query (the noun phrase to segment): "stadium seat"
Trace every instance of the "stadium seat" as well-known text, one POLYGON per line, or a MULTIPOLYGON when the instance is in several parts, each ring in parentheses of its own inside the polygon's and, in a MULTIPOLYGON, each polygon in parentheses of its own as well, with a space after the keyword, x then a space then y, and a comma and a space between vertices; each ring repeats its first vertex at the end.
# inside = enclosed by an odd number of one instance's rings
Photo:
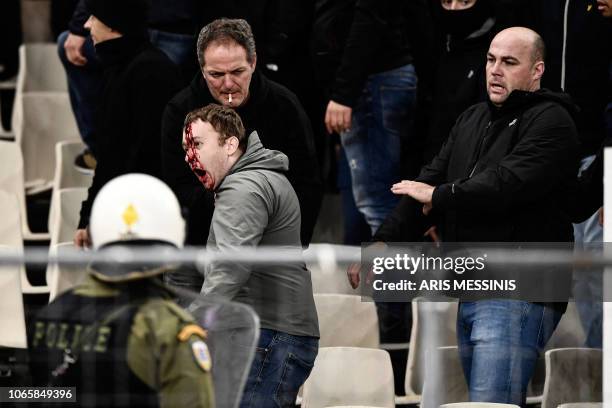
MULTIPOLYGON (((583 347, 586 336, 578 314, 575 302, 568 302, 568 306, 552 336, 545 346, 544 351, 559 348, 566 348, 583 347)), ((543 391, 546 374, 546 366, 543 352, 537 360, 534 374, 528 388, 527 403, 531 405, 536 404, 541 404, 543 396, 543 391)))
POLYGON ((321 337, 320 338, 319 347, 355 347, 378 348, 379 344, 379 338, 378 319, 375 305, 373 301, 362 301, 361 296, 336 294, 315 294, 314 298, 317 310, 321 337))
POLYGON ((78 187, 85 188, 91 186, 92 176, 83 174, 76 170, 74 164, 74 159, 86 146, 80 141, 64 141, 56 144, 55 149, 55 169, 53 183, 53 188, 50 209, 48 230, 53 236, 53 228, 54 212, 57 206, 58 194, 61 189, 78 187))
POLYGON ((307 255, 316 251, 322 251, 315 262, 306 262, 307 266, 311 273, 313 289, 313 293, 330 293, 356 295, 360 294, 359 290, 354 290, 350 285, 347 278, 347 270, 348 264, 338 263, 335 255, 336 251, 346 251, 359 254, 360 248, 358 247, 323 244, 311 244, 304 254, 307 255))
POLYGON ((27 194, 33 194, 43 191, 51 190, 55 167, 55 145, 59 142, 69 140, 80 140, 79 134, 67 93, 37 92, 23 94, 21 98, 22 120, 15 128, 15 140, 22 148, 24 167, 24 181, 27 194))
POLYGON ((436 408, 443 404, 469 401, 469 397, 467 385, 464 375, 457 346, 437 347, 439 348, 429 351, 426 356, 427 364, 421 404, 421 408, 436 408))
POLYGON ((549 350, 545 353, 546 371, 546 376, 541 408, 556 408, 561 404, 583 402, 598 402, 602 401, 603 378, 602 374, 603 354, 601 349, 577 348, 561 348, 549 350))
POLYGON ((600 402, 592 402, 590 403, 570 403, 561 404, 557 407, 559 408, 602 408, 604 403, 600 402))
POLYGON ((353 406, 394 407, 394 389, 393 372, 389 355, 385 350, 375 349, 344 347, 330 347, 328 348, 320 348, 312 371, 304 386, 303 408, 321 408, 333 406, 353 406))
MULTIPOLYGON (((15 194, 3 190, 0 184, 0 214, 4 214, 9 215, 2 218, 2 222, 0 222, 0 244, 19 251, 23 251, 23 241, 21 229, 22 224, 18 200, 15 194)), ((32 286, 29 282, 24 264, 16 269, 18 269, 21 277, 20 282, 21 293, 28 294, 41 294, 49 291, 47 286, 32 286)), ((2 159, 0 154, 0 161, 2 159)))
POLYGON ((67 92, 68 88, 65 71, 62 65, 57 52, 57 45, 54 43, 29 43, 20 45, 19 52, 19 70, 17 77, 16 91, 24 93, 29 92, 67 92))
POLYGON ((450 299, 435 299, 415 298, 412 302, 412 325, 405 382, 406 397, 398 397, 396 403, 403 404, 419 402, 423 389, 427 353, 438 347, 457 345, 456 332, 457 301, 450 301, 450 299))
POLYGON ((521 408, 517 405, 497 403, 481 402, 463 402, 461 403, 454 403, 444 404, 440 405, 440 408, 521 408))
POLYGON ((82 187, 80 188, 68 188, 60 189, 55 196, 53 217, 50 221, 51 227, 51 240, 50 245, 55 245, 64 242, 72 242, 76 230, 78 226, 80 209, 82 201, 86 199, 87 195, 87 189, 82 187))
MULTIPOLYGON (((3 294, 0 297, 0 309, 2 313, 0 317, 0 347, 4 347, 24 349, 27 348, 27 343, 25 317, 23 301, 20 278, 21 275, 20 266, 16 265, 8 265, 3 263, 0 267, 0 292, 3 294)), ((12 246, 0 245, 0 251, 14 251, 21 252, 21 249, 12 246)))
MULTIPOLYGON (((82 282, 86 276, 86 268, 82 266, 72 266, 64 265, 61 263, 49 264, 47 271, 47 280, 49 287, 49 303, 57 296, 65 291, 74 287, 82 282)), ((72 242, 63 242, 52 246, 51 245, 49 252, 50 257, 57 256, 61 257, 66 254, 78 250, 72 242)))
POLYGON ((33 241, 45 241, 50 239, 49 233, 32 233, 28 223, 23 171, 23 159, 21 150, 18 144, 14 142, 0 141, 0 189, 15 194, 18 200, 18 212, 20 218, 22 239, 33 241))

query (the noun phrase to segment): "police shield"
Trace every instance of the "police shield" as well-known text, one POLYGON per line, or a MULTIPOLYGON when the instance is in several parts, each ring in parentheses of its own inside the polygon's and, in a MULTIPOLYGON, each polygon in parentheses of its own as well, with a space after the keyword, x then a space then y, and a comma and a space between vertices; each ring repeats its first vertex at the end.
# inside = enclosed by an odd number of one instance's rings
POLYGON ((212 374, 214 386, 216 407, 233 408, 239 406, 250 368, 259 336, 259 319, 251 307, 240 303, 222 300, 204 298, 198 293, 183 290, 175 289, 180 298, 180 303, 184 304, 189 303, 188 309, 199 325, 207 331, 206 343, 210 352, 212 363, 212 374))

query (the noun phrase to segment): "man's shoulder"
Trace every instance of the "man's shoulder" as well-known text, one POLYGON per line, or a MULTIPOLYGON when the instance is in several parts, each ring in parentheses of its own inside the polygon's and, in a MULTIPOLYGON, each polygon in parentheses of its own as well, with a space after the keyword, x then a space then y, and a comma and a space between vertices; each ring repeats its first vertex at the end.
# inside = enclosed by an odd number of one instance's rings
POLYGON ((162 75, 169 71, 178 73, 177 67, 167 56, 164 52, 153 46, 146 46, 139 53, 134 56, 130 63, 130 69, 136 71, 145 72, 157 75, 162 75))
POLYGON ((182 119, 189 112, 195 109, 206 105, 213 102, 212 98, 206 97, 206 89, 201 89, 204 85, 195 78, 195 79, 173 96, 168 103, 168 107, 182 116, 182 119))
POLYGON ((260 73, 262 85, 257 91, 258 92, 266 93, 263 97, 265 103, 273 103, 282 109, 286 109, 293 108, 291 109, 301 108, 301 105, 297 97, 293 92, 283 85, 269 79, 260 73))

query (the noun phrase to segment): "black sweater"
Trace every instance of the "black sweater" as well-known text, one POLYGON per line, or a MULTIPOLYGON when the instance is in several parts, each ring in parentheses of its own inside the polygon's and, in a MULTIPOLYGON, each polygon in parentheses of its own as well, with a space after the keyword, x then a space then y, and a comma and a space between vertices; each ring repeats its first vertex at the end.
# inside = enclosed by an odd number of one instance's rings
MULTIPOLYGON (((301 209, 301 237, 303 245, 307 245, 310 241, 319 210, 322 197, 322 189, 310 122, 294 94, 284 87, 271 81, 257 71, 253 75, 249 90, 249 98, 244 105, 236 109, 244 124, 247 135, 256 130, 264 147, 285 153, 289 158, 289 170, 287 177, 295 190, 299 200, 301 209)), ((163 121, 162 160, 164 178, 176 194, 181 204, 188 212, 188 229, 187 244, 205 245, 213 211, 213 198, 203 187, 184 160, 185 155, 181 144, 183 124, 186 115, 191 111, 211 103, 217 103, 211 95, 200 72, 195 77, 190 85, 175 96, 169 103, 164 113, 163 121)))
POLYGON ((179 86, 177 69, 164 53, 154 47, 146 40, 138 38, 122 37, 117 39, 106 41, 96 45, 96 50, 104 66, 104 85, 101 98, 96 111, 96 140, 100 142, 97 154, 98 163, 87 200, 82 203, 79 229, 88 225, 92 204, 99 190, 110 180, 120 175, 135 172, 149 174, 156 177, 161 177, 160 152, 161 118, 163 110, 168 101, 178 90, 179 86))
POLYGON ((409 21, 411 14, 410 3, 420 3, 415 0, 407 2, 399 2, 391 0, 318 0, 315 5, 315 21, 313 29, 313 46, 315 66, 325 88, 325 78, 336 78, 331 86, 331 99, 346 106, 353 106, 364 86, 368 75, 394 69, 412 62, 412 47, 409 39, 411 28, 409 21))

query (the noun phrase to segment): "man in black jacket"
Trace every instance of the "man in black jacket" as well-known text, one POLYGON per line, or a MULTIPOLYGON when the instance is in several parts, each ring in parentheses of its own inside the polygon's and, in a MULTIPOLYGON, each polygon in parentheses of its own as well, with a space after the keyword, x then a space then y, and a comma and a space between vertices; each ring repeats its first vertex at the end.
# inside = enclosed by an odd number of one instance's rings
POLYGON ((92 204, 99 190, 110 180, 125 173, 136 172, 161 177, 160 138, 162 112, 168 101, 179 89, 179 75, 176 67, 163 52, 151 45, 147 36, 147 0, 86 0, 87 9, 92 13, 85 26, 89 29, 98 56, 104 68, 104 85, 95 118, 96 123, 95 130, 100 133, 94 138, 99 142, 98 164, 87 198, 82 204, 78 229, 74 238, 76 246, 90 246, 87 228, 92 204))
POLYGON ((162 160, 164 178, 174 191, 182 205, 188 210, 188 232, 187 243, 193 245, 204 245, 207 237, 213 210, 213 195, 202 189, 200 183, 185 161, 185 154, 181 145, 183 122, 188 112, 211 103, 218 103, 237 110, 245 126, 247 135, 256 130, 264 146, 269 149, 279 150, 289 157, 289 169, 287 177, 295 190, 301 206, 301 235, 302 245, 309 245, 321 202, 322 190, 310 122, 295 95, 284 87, 269 80, 255 69, 257 60, 253 35, 248 22, 240 19, 218 19, 203 28, 199 36, 197 49, 201 72, 193 80, 191 84, 180 92, 168 103, 163 117, 162 160))
MULTIPOLYGON (((394 185, 392 191, 405 197, 377 232, 374 241, 419 241, 426 226, 423 214, 436 213, 438 218, 436 225, 444 242, 571 242, 573 237, 571 221, 564 208, 566 190, 575 178, 578 162, 577 152, 578 142, 576 130, 571 115, 573 106, 566 96, 540 89, 540 82, 544 69, 544 44, 538 34, 526 28, 515 27, 500 32, 493 40, 488 51, 486 69, 488 101, 472 106, 459 117, 445 145, 429 165, 425 166, 416 181, 403 181, 394 185)), ((472 401, 525 404, 527 385, 532 375, 538 354, 552 334, 565 308, 565 303, 533 303, 524 301, 495 299, 460 303, 457 321, 459 350, 472 401)), ((349 272, 351 282, 355 287, 360 280, 353 267, 349 272)))

